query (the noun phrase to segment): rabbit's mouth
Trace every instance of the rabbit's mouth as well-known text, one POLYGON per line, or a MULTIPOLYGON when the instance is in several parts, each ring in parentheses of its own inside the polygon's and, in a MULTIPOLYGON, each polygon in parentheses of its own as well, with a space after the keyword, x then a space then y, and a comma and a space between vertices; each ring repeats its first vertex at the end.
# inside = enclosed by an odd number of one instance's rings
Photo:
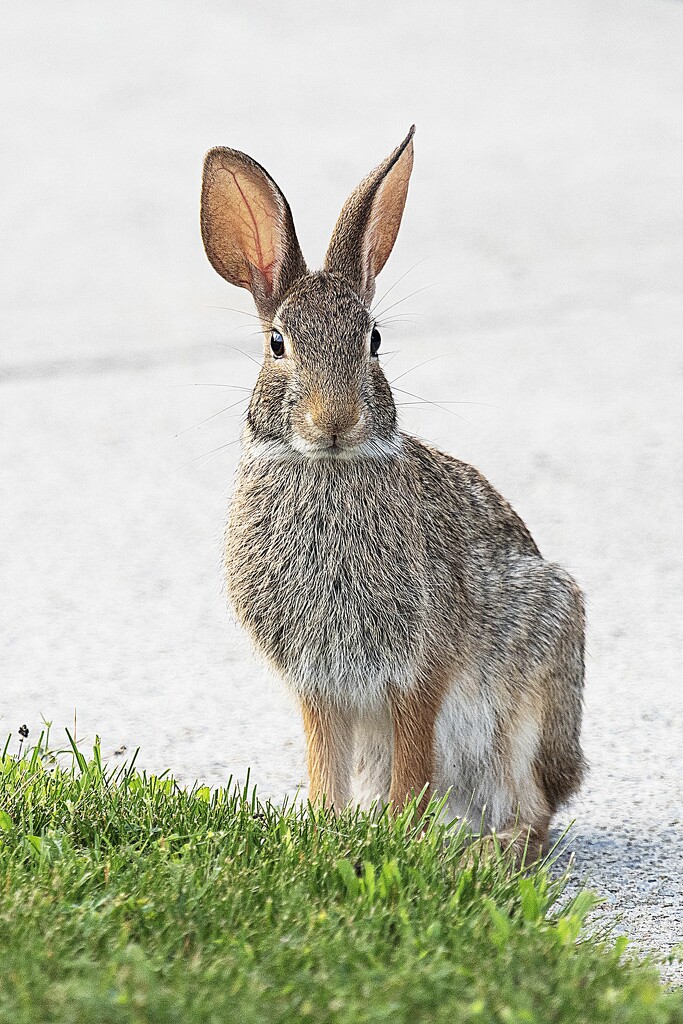
POLYGON ((291 439, 291 446, 297 452, 314 461, 326 460, 335 461, 349 461, 367 458, 381 458, 394 457, 400 454, 402 447, 400 434, 397 432, 387 438, 375 436, 367 437, 355 442, 336 437, 311 441, 294 433, 291 439))
POLYGON ((313 459, 337 459, 352 458, 354 453, 362 447, 362 443, 350 442, 337 435, 332 435, 331 437, 312 440, 295 433, 292 437, 291 442, 292 446, 296 451, 313 459))

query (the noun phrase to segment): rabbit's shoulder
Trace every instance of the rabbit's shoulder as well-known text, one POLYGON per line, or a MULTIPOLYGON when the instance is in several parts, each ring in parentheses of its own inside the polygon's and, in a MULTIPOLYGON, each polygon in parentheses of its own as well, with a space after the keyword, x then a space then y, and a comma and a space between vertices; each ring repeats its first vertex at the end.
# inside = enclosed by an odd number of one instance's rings
POLYGON ((404 434, 404 448, 418 478, 425 512, 431 520, 431 534, 435 531, 446 544, 457 540, 458 546, 471 549, 479 545, 513 554, 539 556, 539 551, 526 525, 510 504, 477 468, 416 438, 404 434))

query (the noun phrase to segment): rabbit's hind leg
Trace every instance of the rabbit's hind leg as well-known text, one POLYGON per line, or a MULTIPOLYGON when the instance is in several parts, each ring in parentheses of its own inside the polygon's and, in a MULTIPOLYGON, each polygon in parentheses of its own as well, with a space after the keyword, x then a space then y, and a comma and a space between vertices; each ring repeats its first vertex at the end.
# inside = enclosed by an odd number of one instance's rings
POLYGON ((541 857, 547 848, 549 826, 553 809, 548 800, 538 764, 538 758, 542 743, 543 711, 532 693, 520 701, 507 720, 507 727, 498 738, 506 790, 511 800, 504 818, 492 822, 500 845, 511 852, 516 863, 521 866, 522 862, 529 864, 541 857))
POLYGON ((435 789, 436 760, 435 756, 436 730, 436 720, 446 692, 447 680, 442 672, 433 671, 428 677, 409 690, 395 690, 390 697, 393 738, 391 782, 389 800, 396 808, 400 808, 409 800, 422 794, 419 805, 420 814, 426 808, 435 789))
MULTIPOLYGON (((495 833, 495 840, 506 854, 510 856, 516 867, 530 866, 548 853, 550 814, 539 816, 535 821, 530 822, 519 819, 511 820, 508 825, 495 833)), ((479 842, 483 845, 493 843, 494 835, 484 837, 479 842)))
POLYGON ((581 591, 575 582, 561 567, 538 560, 523 560, 509 577, 508 601, 505 607, 508 619, 517 619, 518 628, 509 632, 507 666, 499 665, 499 672, 507 679, 504 724, 505 761, 509 766, 513 792, 524 822, 533 823, 536 819, 534 794, 541 791, 547 812, 551 815, 579 788, 585 768, 580 741, 584 672, 584 612, 581 591))
POLYGON ((306 698, 301 703, 306 740, 309 781, 309 801, 314 802, 324 800, 327 806, 339 811, 349 804, 351 793, 351 776, 353 749, 353 718, 352 713, 306 698))

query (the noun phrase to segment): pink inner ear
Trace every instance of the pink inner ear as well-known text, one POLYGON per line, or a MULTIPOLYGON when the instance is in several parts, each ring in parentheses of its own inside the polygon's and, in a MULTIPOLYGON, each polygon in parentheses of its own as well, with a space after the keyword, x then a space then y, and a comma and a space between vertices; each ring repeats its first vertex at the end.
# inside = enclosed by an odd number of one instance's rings
POLYGON ((243 250, 251 267, 255 270, 263 282, 265 292, 269 297, 273 294, 275 283, 276 258, 278 231, 279 226, 272 210, 256 189, 248 189, 249 177, 245 176, 247 187, 243 187, 235 170, 230 169, 226 171, 231 175, 240 198, 239 206, 240 210, 239 220, 241 228, 243 250))

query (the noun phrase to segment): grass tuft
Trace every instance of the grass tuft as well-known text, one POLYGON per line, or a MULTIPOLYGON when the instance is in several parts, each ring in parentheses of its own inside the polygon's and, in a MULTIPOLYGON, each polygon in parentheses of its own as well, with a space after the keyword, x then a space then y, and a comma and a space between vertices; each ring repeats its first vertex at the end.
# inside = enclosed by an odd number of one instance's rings
POLYGON ((501 855, 474 856, 461 829, 438 823, 435 806, 421 822, 413 806, 395 818, 352 811, 336 816, 326 810, 259 802, 252 788, 182 789, 172 778, 141 773, 131 764, 111 769, 102 763, 99 742, 88 759, 69 736, 73 764, 65 768, 41 746, 0 760, 0 1024, 129 1024, 133 1022, 275 1024, 312 1020, 343 1024, 445 1022, 669 1024, 683 1021, 683 995, 662 989, 654 964, 630 957, 624 938, 613 942, 587 934, 583 924, 597 901, 587 890, 561 902, 566 879, 553 879, 546 865, 528 874, 514 871, 501 855))

